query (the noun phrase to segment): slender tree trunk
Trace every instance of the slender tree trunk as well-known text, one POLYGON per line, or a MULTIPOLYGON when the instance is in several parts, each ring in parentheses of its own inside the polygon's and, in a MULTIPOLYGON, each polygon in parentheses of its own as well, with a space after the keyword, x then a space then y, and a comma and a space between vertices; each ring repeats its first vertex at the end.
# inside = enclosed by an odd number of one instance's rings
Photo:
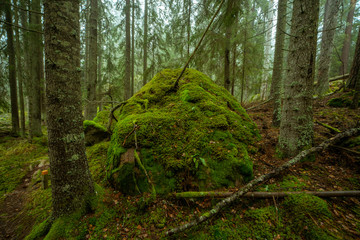
POLYGON ((53 217, 58 218, 82 210, 89 210, 90 198, 94 196, 94 188, 89 169, 85 152, 82 109, 81 104, 81 92, 80 49, 79 0, 65 0, 61 1, 45 0, 44 6, 45 28, 46 77, 48 112, 47 116, 48 126, 48 137, 52 190, 53 212, 53 217))
MULTIPOLYGON (((28 85, 29 103, 29 130, 30 138, 37 137, 42 135, 41 124, 41 75, 42 37, 39 33, 35 32, 29 33, 30 37, 30 44, 29 53, 32 58, 30 61, 30 77, 31 81, 28 85)), ((30 28, 39 32, 42 30, 41 23, 41 15, 34 13, 30 12, 30 28)), ((31 10, 38 12, 42 11, 41 10, 41 5, 40 0, 31 0, 31 10)))
POLYGON ((350 45, 351 45, 351 34, 353 22, 355 8, 356 6, 356 0, 351 0, 350 5, 350 7, 346 22, 345 35, 345 36, 342 49, 341 59, 340 59, 342 63, 339 70, 339 75, 343 75, 347 73, 348 73, 350 45))
POLYGON ((236 44, 234 44, 233 49, 233 63, 232 74, 233 78, 232 76, 231 90, 231 94, 234 96, 235 89, 236 75, 236 59, 237 61, 236 56, 237 58, 236 54, 237 54, 236 48, 236 44))
POLYGON ((245 71, 246 71, 245 65, 246 67, 247 57, 247 38, 247 18, 245 18, 244 34, 243 47, 243 56, 242 71, 241 88, 241 104, 243 104, 244 98, 244 92, 245 82, 246 75, 245 71))
POLYGON ((283 62, 284 54, 283 50, 284 46, 286 22, 287 4, 287 0, 278 0, 278 10, 277 23, 276 36, 275 51, 273 68, 272 79, 271 91, 270 95, 274 102, 274 109, 273 113, 272 122, 273 126, 278 127, 280 126, 281 112, 281 93, 283 66, 283 62))
POLYGON ((131 60, 131 96, 134 95, 134 87, 135 81, 134 83, 135 63, 135 0, 132 0, 132 36, 132 40, 131 55, 132 53, 131 60))
POLYGON ((143 84, 144 86, 147 82, 147 75, 148 69, 147 71, 148 46, 148 0, 145 0, 144 17, 144 35, 143 56, 143 84))
POLYGON ((89 20, 90 18, 89 27, 89 67, 88 71, 87 92, 87 101, 85 111, 85 119, 92 120, 96 115, 97 111, 96 94, 97 72, 97 62, 98 52, 97 54, 98 49, 97 38, 98 16, 98 0, 90 0, 90 15, 89 20))
POLYGON ((317 84, 316 88, 318 95, 322 95, 326 93, 329 89, 329 72, 331 56, 333 39, 335 34, 336 18, 338 10, 340 6, 340 0, 326 0, 325 10, 323 27, 322 36, 321 47, 319 59, 319 65, 317 75, 317 84))
POLYGON ((353 99, 352 108, 353 108, 357 109, 359 104, 360 94, 360 28, 359 26, 358 36, 356 44, 355 53, 353 62, 352 67, 350 73, 349 81, 354 83, 355 87, 355 91, 356 91, 353 99))
POLYGON ((270 76, 271 60, 272 56, 271 55, 271 50, 272 46, 271 45, 273 34, 272 35, 273 29, 273 10, 274 2, 275 1, 271 0, 269 2, 269 7, 268 12, 266 18, 265 29, 266 33, 265 36, 264 57, 264 70, 263 75, 261 81, 260 94, 260 98, 261 100, 265 100, 268 95, 268 84, 270 76))
POLYGON ((17 93, 16 70, 16 64, 14 44, 13 36, 12 21, 11 1, 10 0, 6 0, 5 5, 5 12, 6 22, 9 24, 6 24, 7 40, 8 57, 9 61, 8 65, 9 75, 10 94, 11 106, 12 133, 15 135, 19 134, 19 119, 18 110, 17 93))
POLYGON ((126 18, 125 25, 126 23, 125 29, 126 27, 126 43, 125 56, 126 60, 125 65, 125 71, 124 90, 124 96, 125 100, 129 99, 131 96, 131 39, 130 30, 131 26, 130 21, 130 11, 131 7, 130 0, 126 0, 126 4, 125 8, 126 18))
MULTIPOLYGON (((20 111, 20 132, 21 136, 25 136, 25 105, 24 101, 23 84, 23 75, 24 77, 23 69, 23 65, 21 59, 21 50, 20 37, 19 35, 20 33, 18 28, 15 29, 16 37, 16 54, 17 68, 18 88, 20 111)), ((14 11, 15 19, 15 25, 19 25, 19 16, 18 11, 14 11)), ((14 2, 15 5, 18 5, 18 1, 16 0, 14 2)))
POLYGON ((188 8, 187 21, 187 57, 190 57, 190 45, 191 29, 191 14, 192 10, 191 12, 192 6, 192 0, 187 0, 188 4, 188 8))
POLYGON ((294 0, 293 5, 293 11, 291 25, 291 35, 288 60, 287 80, 285 83, 285 96, 282 111, 282 115, 280 127, 279 144, 280 149, 285 156, 294 156, 304 149, 311 146, 313 142, 313 113, 312 106, 316 51, 317 37, 317 26, 319 10, 319 0, 294 0))
POLYGON ((229 27, 227 27, 225 37, 225 44, 224 63, 224 88, 228 90, 230 92, 231 83, 230 76, 230 44, 231 32, 231 28, 229 27))
MULTIPOLYGON (((90 30, 90 0, 86 0, 86 5, 85 20, 86 18, 85 25, 85 40, 84 38, 85 44, 85 50, 84 69, 84 77, 82 86, 85 86, 84 92, 85 90, 87 96, 87 90, 86 86, 89 81, 89 48, 90 30)), ((84 111, 86 108, 86 102, 85 104, 85 108, 84 111)))
MULTIPOLYGON (((102 22, 100 21, 101 17, 99 17, 98 26, 98 59, 97 80, 97 96, 100 96, 102 93, 102 88, 104 84, 103 85, 102 78, 102 60, 103 56, 102 41, 102 22)), ((99 111, 102 111, 102 106, 101 99, 96 98, 100 101, 98 105, 99 107, 99 111)), ((101 4, 101 1, 100 2, 101 4)))

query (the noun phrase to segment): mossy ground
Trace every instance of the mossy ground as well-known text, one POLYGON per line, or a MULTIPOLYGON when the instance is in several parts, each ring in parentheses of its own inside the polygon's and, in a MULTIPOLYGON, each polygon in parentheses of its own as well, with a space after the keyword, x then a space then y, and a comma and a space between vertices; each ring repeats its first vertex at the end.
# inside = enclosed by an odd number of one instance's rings
POLYGON ((140 153, 140 157, 152 180, 158 193, 168 193, 176 190, 195 189, 203 190, 234 186, 249 180, 253 177, 252 170, 252 161, 249 156, 248 152, 253 150, 252 146, 259 137, 256 126, 238 102, 223 88, 218 86, 203 74, 195 70, 187 69, 177 91, 171 91, 175 81, 181 70, 166 69, 159 73, 121 108, 117 114, 119 120, 113 132, 109 153, 107 167, 108 178, 113 186, 125 193, 137 193, 136 186, 142 192, 148 191, 148 182, 141 170, 134 170, 135 164, 133 159, 126 158, 126 154, 137 146, 140 153), (137 127, 136 132, 132 131, 137 127))

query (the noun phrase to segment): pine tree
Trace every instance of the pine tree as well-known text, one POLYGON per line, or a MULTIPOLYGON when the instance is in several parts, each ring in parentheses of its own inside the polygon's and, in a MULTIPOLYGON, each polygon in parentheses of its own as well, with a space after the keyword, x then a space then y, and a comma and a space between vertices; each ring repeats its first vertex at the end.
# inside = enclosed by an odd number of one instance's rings
POLYGON ((81 102, 81 86, 80 79, 81 75, 80 64, 80 47, 79 0, 65 0, 61 1, 45 0, 44 4, 45 28, 45 60, 48 111, 47 113, 49 154, 51 174, 53 209, 53 217, 58 218, 79 211, 87 209, 90 198, 94 196, 94 188, 89 169, 85 152, 82 109, 81 102))
POLYGON ((279 145, 280 149, 285 156, 293 156, 297 154, 303 149, 312 145, 313 139, 313 118, 312 105, 315 64, 317 37, 317 26, 319 10, 319 0, 294 0, 291 27, 290 40, 287 75, 285 85, 285 94, 281 117, 279 141, 279 145))
POLYGON ((125 71, 124 90, 124 96, 125 100, 129 99, 131 96, 131 45, 130 24, 131 26, 130 17, 130 11, 131 7, 130 0, 126 0, 125 12, 126 16, 125 22, 126 34, 126 38, 125 43, 126 41, 125 58, 125 71))
POLYGON ((10 0, 6 0, 5 5, 6 28, 7 36, 7 47, 9 63, 8 62, 9 75, 10 95, 11 105, 11 109, 12 133, 15 135, 19 134, 19 117, 18 112, 17 93, 16 70, 16 64, 14 42, 13 36, 12 19, 11 2, 10 0))
POLYGON ((355 87, 355 91, 356 91, 353 99, 352 108, 353 108, 357 109, 359 104, 360 96, 360 28, 359 26, 358 36, 355 49, 355 53, 352 66, 350 73, 349 80, 354 83, 355 87))

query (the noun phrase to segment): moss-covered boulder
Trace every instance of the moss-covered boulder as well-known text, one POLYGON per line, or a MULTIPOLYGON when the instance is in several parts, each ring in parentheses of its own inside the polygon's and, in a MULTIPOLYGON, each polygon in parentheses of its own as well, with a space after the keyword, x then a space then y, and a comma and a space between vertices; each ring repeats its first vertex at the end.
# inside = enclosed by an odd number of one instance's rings
POLYGON ((155 187, 157 193, 164 194, 174 191, 191 190, 206 190, 224 187, 235 186, 249 180, 253 177, 253 165, 247 151, 255 151, 253 144, 259 137, 256 126, 251 120, 243 108, 229 92, 216 84, 208 77, 202 73, 195 70, 188 69, 180 81, 177 91, 171 90, 181 70, 166 69, 159 73, 124 105, 116 114, 119 121, 115 127, 108 152, 107 166, 107 178, 114 187, 125 193, 131 194, 150 191, 151 187, 142 167, 138 167, 135 158, 136 147, 142 163, 155 187))
POLYGON ((87 146, 91 146, 104 140, 109 139, 110 135, 106 128, 103 126, 95 122, 95 121, 86 120, 83 122, 85 137, 85 145, 87 146))

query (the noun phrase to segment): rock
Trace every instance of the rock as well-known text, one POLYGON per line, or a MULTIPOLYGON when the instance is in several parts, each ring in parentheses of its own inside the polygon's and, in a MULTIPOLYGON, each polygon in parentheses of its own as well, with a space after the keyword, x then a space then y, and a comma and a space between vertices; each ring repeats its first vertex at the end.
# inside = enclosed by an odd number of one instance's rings
POLYGON ((106 128, 99 124, 94 121, 86 120, 85 120, 83 124, 84 125, 85 141, 85 145, 87 146, 91 146, 104 140, 108 139, 110 135, 107 131, 106 128))
POLYGON ((140 158, 158 194, 164 194, 175 191, 192 190, 206 190, 236 186, 252 179, 253 175, 253 164, 247 152, 255 150, 254 144, 260 137, 256 126, 238 102, 228 91, 214 83, 209 77, 195 70, 187 69, 179 84, 179 88, 175 92, 172 88, 181 70, 166 69, 159 73, 124 105, 116 116, 119 120, 114 129, 108 153, 107 166, 107 179, 117 189, 126 194, 135 194, 139 192, 150 192, 151 187, 143 169, 138 166, 132 154, 137 144, 140 158))

